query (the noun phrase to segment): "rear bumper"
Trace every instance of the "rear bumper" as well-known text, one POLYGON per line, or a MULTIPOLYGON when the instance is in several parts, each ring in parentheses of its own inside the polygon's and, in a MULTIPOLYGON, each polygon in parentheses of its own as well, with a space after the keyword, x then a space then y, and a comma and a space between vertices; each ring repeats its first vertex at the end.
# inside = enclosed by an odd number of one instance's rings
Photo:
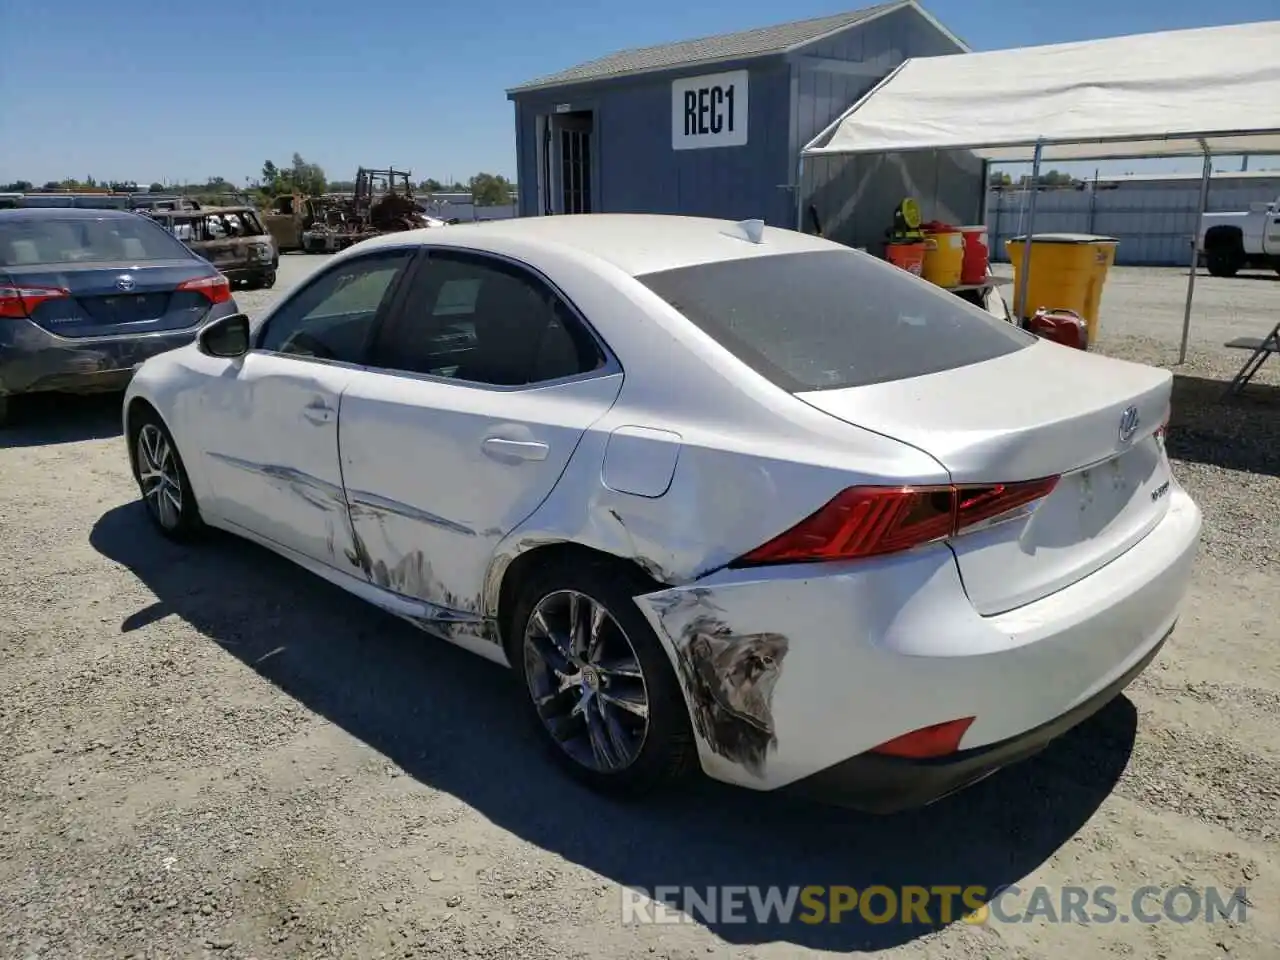
POLYGON ((1172 628, 1142 658, 1112 683, 1066 713, 1039 726, 995 744, 967 749, 943 758, 916 760, 871 754, 858 755, 784 787, 782 793, 875 814, 889 814, 925 806, 976 783, 1010 765, 1032 757, 1047 747, 1052 741, 1087 720, 1120 694, 1157 656, 1172 628))
POLYGON ((192 342, 201 326, 238 310, 233 301, 213 306, 200 325, 183 330, 99 338, 68 338, 56 336, 30 321, 8 320, 0 322, 0 396, 49 391, 86 392, 120 389, 127 383, 136 367, 151 357, 192 342))
POLYGON ((717 779, 760 790, 787 789, 869 809, 890 810, 925 804, 1034 752, 1103 706, 1149 663, 1177 620, 1196 556, 1202 515, 1194 502, 1175 484, 1166 516, 1143 540, 1093 574, 1049 596, 998 616, 980 616, 966 596, 954 558, 945 545, 880 560, 803 569, 803 565, 720 571, 690 585, 636 598, 668 650, 681 679, 706 773, 717 779), (926 763, 886 759, 869 751, 881 744, 922 727, 974 717, 956 755, 926 763))
POLYGON ((262 277, 277 270, 277 263, 274 261, 255 262, 251 264, 223 267, 218 268, 220 272, 230 280, 234 282, 249 280, 262 277))

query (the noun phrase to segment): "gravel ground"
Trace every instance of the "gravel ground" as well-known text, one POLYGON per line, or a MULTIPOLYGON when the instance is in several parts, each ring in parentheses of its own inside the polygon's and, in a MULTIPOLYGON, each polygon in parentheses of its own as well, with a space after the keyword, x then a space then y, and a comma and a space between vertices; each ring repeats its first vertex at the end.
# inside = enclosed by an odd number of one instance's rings
MULTIPOLYGON (((928 810, 885 820, 793 805, 704 783, 682 796, 630 809, 588 795, 551 770, 513 708, 516 691, 507 672, 428 638, 255 547, 223 537, 188 550, 165 544, 147 529, 126 470, 115 398, 44 400, 0 442, 0 957, 247 957, 794 958, 873 950, 895 958, 1274 958, 1280 939, 1280 554, 1280 363, 1237 403, 1219 403, 1222 384, 1243 358, 1215 348, 1217 323, 1260 335, 1277 306, 1280 284, 1202 280, 1200 308, 1209 318, 1179 376, 1169 443, 1177 474, 1205 509, 1204 548, 1181 626, 1162 655, 1122 698, 1041 755, 928 810), (1112 885, 1124 899, 1142 885, 1248 887, 1247 922, 951 925, 935 930, 849 921, 839 925, 623 925, 618 885, 707 884, 997 884, 1112 885)), ((1118 271, 1106 294, 1103 351, 1158 364, 1175 359, 1181 306, 1178 271, 1118 271)), ((239 298, 255 312, 323 259, 286 257, 278 290, 239 298)))

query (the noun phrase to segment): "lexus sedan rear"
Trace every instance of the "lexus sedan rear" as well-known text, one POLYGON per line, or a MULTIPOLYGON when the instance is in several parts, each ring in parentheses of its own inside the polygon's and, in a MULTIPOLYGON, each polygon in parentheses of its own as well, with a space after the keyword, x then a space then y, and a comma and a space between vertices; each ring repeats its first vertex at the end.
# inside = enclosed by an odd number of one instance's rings
POLYGON ((125 211, 66 208, 0 210, 0 423, 4 419, 11 396, 42 391, 87 392, 123 388, 136 367, 150 356, 191 342, 202 323, 237 312, 228 282, 219 272, 152 221, 125 211))
POLYGON ((1108 702, 1154 657, 1177 620, 1197 548, 1201 513, 1172 476, 1162 440, 1170 402, 1170 373, 1044 342, 895 267, 823 239, 761 226, 682 217, 589 215, 518 219, 453 230, 406 231, 357 245, 335 257, 257 323, 233 316, 206 327, 196 344, 148 361, 131 384, 124 415, 130 458, 149 517, 164 535, 185 541, 209 525, 247 537, 435 635, 515 669, 519 696, 553 756, 595 788, 626 792, 650 789, 694 769, 749 789, 794 791, 881 812, 930 802, 1037 750, 1108 702))

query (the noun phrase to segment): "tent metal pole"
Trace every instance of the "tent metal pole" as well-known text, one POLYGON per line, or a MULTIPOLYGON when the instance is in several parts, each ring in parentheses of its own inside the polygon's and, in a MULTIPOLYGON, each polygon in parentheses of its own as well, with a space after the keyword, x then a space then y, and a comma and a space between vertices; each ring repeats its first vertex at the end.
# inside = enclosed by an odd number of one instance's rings
POLYGON ((1026 230, 1019 281, 1015 301, 1015 319, 1020 326, 1025 316, 1025 306, 1028 290, 1031 265, 1032 238, 1034 230, 1038 184, 1042 154, 1043 141, 1037 141, 1034 150, 1030 186, 1031 191, 1028 204, 1026 230))
POLYGON ((796 217, 795 231, 804 232, 803 208, 804 198, 803 194, 804 170, 804 156, 802 152, 798 159, 796 175, 795 195, 796 217))
POLYGON ((1198 271, 1200 238, 1203 228, 1203 220, 1206 208, 1212 168, 1212 156, 1206 140, 1201 139, 1200 143, 1204 153, 1204 159, 1195 232, 1192 238, 1189 275, 1184 311, 1184 315, 1178 363, 1180 365, 1186 361, 1194 291, 1198 271))

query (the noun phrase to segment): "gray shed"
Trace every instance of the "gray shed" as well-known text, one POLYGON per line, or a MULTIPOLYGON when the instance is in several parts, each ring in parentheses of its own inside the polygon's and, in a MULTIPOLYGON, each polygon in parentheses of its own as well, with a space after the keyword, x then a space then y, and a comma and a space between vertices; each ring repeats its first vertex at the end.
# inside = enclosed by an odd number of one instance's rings
MULTIPOLYGON (((842 166, 834 163, 805 171, 806 184, 796 185, 800 149, 906 58, 967 52, 966 46, 913 0, 901 0, 852 12, 718 36, 619 52, 507 90, 515 105, 521 216, 582 212, 639 212, 764 219, 772 225, 810 227, 797 221, 812 199, 827 214, 848 220, 847 197, 868 192, 890 194, 889 215, 911 179, 898 170, 888 182, 873 183, 864 171, 842 185, 842 166)), ((985 191, 978 163, 962 186, 963 220, 979 217, 985 191)), ((823 222, 824 232, 849 242, 866 243, 857 230, 823 222)), ((932 167, 921 172, 933 193, 940 171, 932 167)), ((884 231, 880 211, 861 233, 884 231)))

